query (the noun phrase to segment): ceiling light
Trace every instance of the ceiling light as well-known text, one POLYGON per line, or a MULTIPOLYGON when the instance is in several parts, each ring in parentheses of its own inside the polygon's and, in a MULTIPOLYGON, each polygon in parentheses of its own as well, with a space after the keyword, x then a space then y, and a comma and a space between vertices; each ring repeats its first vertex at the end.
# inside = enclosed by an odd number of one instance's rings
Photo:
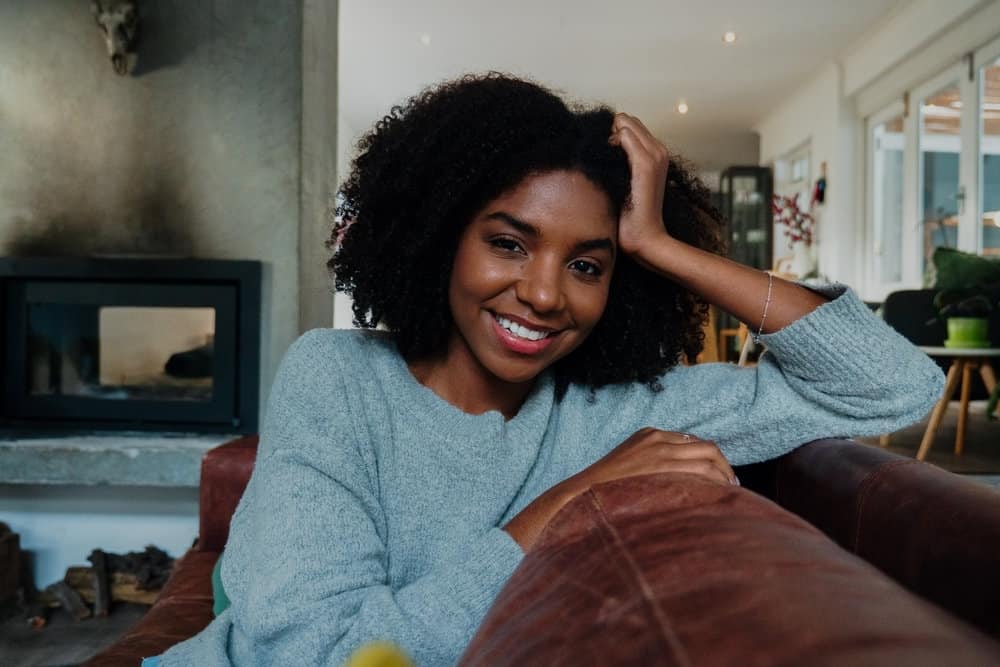
POLYGON ((677 109, 678 113, 682 114, 686 114, 688 112, 689 108, 686 102, 682 101, 677 105, 677 109))
POLYGON ((723 36, 723 41, 728 44, 732 44, 736 41, 737 37, 736 33, 733 31, 726 31, 723 36))
POLYGON ((421 44, 425 46, 429 46, 431 42, 431 36, 426 33, 420 35, 420 40, 421 44))

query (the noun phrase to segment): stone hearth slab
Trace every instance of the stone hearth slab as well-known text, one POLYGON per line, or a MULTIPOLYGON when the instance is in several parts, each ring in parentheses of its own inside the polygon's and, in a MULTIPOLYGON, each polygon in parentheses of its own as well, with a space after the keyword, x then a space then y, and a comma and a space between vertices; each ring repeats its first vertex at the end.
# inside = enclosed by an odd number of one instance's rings
POLYGON ((32 484, 133 485, 143 486, 198 487, 201 459, 206 451, 238 436, 222 434, 214 435, 184 435, 128 434, 124 435, 88 435, 0 440, 0 483, 32 484))

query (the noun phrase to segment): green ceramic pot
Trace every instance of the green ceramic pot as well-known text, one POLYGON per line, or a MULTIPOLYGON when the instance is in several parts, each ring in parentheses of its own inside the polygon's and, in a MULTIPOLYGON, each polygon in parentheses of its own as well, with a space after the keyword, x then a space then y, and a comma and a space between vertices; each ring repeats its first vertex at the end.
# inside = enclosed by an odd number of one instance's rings
POLYGON ((988 319, 982 318, 951 317, 947 319, 948 338, 945 343, 949 347, 983 347, 989 345, 988 330, 988 319))

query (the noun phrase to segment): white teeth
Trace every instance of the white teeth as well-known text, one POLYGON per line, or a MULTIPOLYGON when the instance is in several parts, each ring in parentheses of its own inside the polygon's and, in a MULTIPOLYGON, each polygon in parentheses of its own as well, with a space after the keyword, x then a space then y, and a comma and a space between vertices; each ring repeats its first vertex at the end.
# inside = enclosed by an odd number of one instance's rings
POLYGON ((535 341, 540 340, 548 336, 550 333, 533 330, 500 316, 494 316, 500 325, 518 337, 535 341))

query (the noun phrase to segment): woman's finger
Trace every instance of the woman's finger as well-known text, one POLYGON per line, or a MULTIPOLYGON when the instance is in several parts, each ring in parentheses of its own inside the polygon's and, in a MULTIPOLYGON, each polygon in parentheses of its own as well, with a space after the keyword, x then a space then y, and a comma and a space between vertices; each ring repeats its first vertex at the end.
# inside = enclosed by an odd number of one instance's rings
POLYGON ((658 212, 662 202, 662 174, 665 170, 665 164, 658 164, 658 158, 647 150, 630 127, 623 127, 617 134, 620 146, 625 150, 631 167, 633 182, 633 194, 637 195, 642 192, 648 192, 652 196, 649 200, 649 204, 658 212))
POLYGON ((698 440, 689 442, 664 439, 657 443, 659 447, 668 448, 657 452, 661 456, 668 457, 673 460, 681 460, 702 459, 711 460, 718 469, 723 472, 727 479, 733 483, 738 483, 738 479, 731 466, 714 442, 703 440, 698 440))
POLYGON ((713 461, 706 459, 684 459, 671 461, 669 465, 662 468, 659 472, 681 472, 695 474, 701 477, 729 485, 734 483, 732 478, 724 471, 719 468, 713 461))
POLYGON ((612 126, 613 131, 619 131, 622 129, 627 128, 633 132, 647 153, 659 159, 667 159, 669 154, 666 148, 649 130, 638 118, 625 113, 618 113, 615 118, 615 122, 612 126))

